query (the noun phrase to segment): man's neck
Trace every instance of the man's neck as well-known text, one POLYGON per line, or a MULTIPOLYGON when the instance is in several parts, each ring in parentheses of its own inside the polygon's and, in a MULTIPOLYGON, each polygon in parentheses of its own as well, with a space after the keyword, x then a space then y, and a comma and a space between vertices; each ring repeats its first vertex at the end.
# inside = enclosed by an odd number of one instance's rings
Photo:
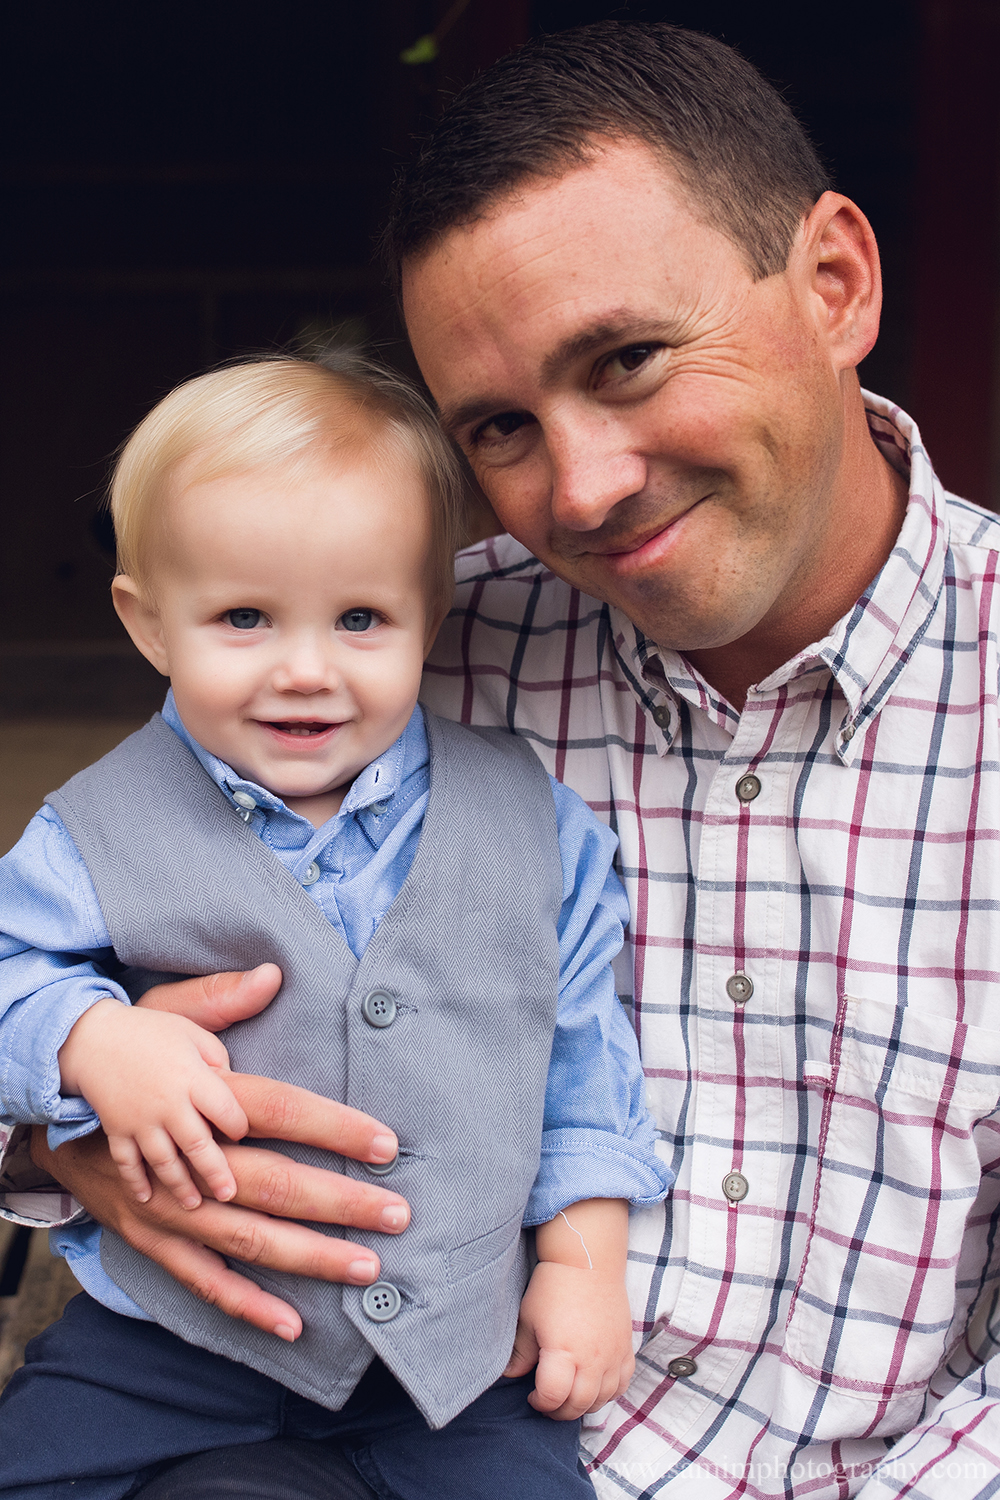
POLYGON ((844 460, 838 478, 838 496, 826 544, 801 580, 792 604, 769 614, 745 636, 724 646, 685 652, 687 658, 713 688, 740 712, 744 707, 749 687, 763 680, 806 647, 822 639, 854 605, 884 565, 895 545, 905 513, 909 489, 903 477, 889 465, 870 437, 859 395, 856 406, 853 402, 845 434, 844 460))

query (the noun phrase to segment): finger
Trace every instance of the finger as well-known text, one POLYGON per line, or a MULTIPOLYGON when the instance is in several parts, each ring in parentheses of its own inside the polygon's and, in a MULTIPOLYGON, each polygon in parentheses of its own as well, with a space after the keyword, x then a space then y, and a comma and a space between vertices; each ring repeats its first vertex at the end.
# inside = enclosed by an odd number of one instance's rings
POLYGON ((228 1267, 221 1256, 202 1246, 178 1236, 169 1235, 156 1240, 157 1259, 171 1275, 201 1300, 218 1308, 229 1316, 240 1319, 290 1342, 302 1333, 302 1321, 295 1309, 228 1267))
POLYGON ((188 1144, 181 1144, 189 1165, 197 1175, 199 1185, 203 1181, 216 1201, 227 1202, 233 1199, 236 1193, 236 1181, 225 1155, 214 1138, 204 1136, 188 1144))
POLYGON ((553 1419, 570 1421, 578 1419, 586 1411, 597 1410, 602 1403, 597 1399, 603 1372, 591 1369, 578 1368, 568 1397, 557 1410, 549 1413, 553 1419))
POLYGON ((151 1189, 142 1156, 134 1139, 130 1137, 117 1135, 108 1137, 109 1149, 123 1179, 140 1202, 148 1202, 151 1196, 151 1189))
POLYGON ((201 1193, 195 1185, 185 1164, 179 1155, 173 1139, 164 1129, 154 1129, 138 1137, 138 1143, 148 1165, 158 1179, 187 1210, 197 1208, 202 1201, 201 1193))
POLYGON ((289 1218, 336 1224, 394 1234, 406 1229, 410 1221, 410 1208, 404 1197, 385 1188, 347 1178, 332 1172, 298 1163, 282 1154, 251 1146, 222 1144, 222 1149, 234 1173, 237 1184, 236 1202, 248 1208, 257 1208, 282 1219, 289 1218))
POLYGON ((248 1132, 249 1122, 245 1113, 236 1100, 228 1083, 229 1074, 224 1077, 210 1071, 206 1071, 196 1076, 190 1091, 191 1102, 195 1109, 233 1141, 241 1140, 248 1132))
POLYGON ((295 1086, 252 1075, 234 1073, 225 1080, 248 1115, 251 1136, 288 1140, 319 1147, 357 1160, 384 1163, 392 1160, 398 1149, 398 1140, 390 1129, 367 1114, 295 1086))
POLYGON ((273 1219, 269 1215, 207 1199, 193 1213, 180 1209, 170 1195, 161 1193, 158 1202, 155 1188, 154 1197, 161 1223, 175 1233, 192 1236, 206 1246, 233 1260, 328 1281, 365 1286, 377 1279, 380 1269, 379 1257, 365 1246, 328 1236, 299 1224, 273 1219))
POLYGON ((272 1000, 280 987, 282 975, 276 964, 268 963, 246 972, 225 972, 153 987, 145 993, 137 1003, 142 1006, 184 1016, 210 1031, 221 1030, 238 1021, 260 1013, 272 1000))
POLYGON ((552 1414, 561 1408, 572 1390, 576 1372, 575 1362, 565 1351, 541 1350, 536 1371, 535 1388, 528 1397, 528 1401, 536 1410, 552 1414))
POLYGON ((539 1352, 539 1346, 533 1331, 528 1325, 519 1320, 511 1356, 503 1372, 504 1376, 510 1378, 517 1378, 526 1373, 537 1364, 539 1352))

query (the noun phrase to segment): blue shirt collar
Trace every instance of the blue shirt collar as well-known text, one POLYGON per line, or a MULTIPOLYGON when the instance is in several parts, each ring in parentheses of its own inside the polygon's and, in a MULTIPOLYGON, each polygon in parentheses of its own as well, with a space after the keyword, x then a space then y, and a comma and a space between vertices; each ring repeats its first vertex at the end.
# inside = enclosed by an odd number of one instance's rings
MULTIPOLYGON (((422 711, 418 703, 399 738, 359 774, 345 796, 337 817, 344 818, 366 809, 380 810, 399 790, 405 780, 427 762, 429 753, 422 711)), ((171 688, 167 693, 162 712, 164 720, 191 751, 215 783, 235 807, 242 806, 235 794, 251 797, 257 807, 266 812, 281 811, 294 818, 280 797, 262 786, 242 777, 193 738, 180 718, 171 688)))

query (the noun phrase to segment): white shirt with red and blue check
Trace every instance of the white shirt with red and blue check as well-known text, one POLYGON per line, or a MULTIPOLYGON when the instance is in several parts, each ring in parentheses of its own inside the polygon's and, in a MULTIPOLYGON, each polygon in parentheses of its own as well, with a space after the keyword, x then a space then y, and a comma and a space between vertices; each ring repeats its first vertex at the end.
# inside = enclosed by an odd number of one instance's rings
POLYGON ((997 710, 1000 519, 941 490, 912 421, 884 400, 866 397, 873 440, 911 483, 908 513, 892 555, 859 604, 821 640, 752 688, 739 714, 676 652, 656 648, 620 611, 570 588, 507 536, 482 543, 460 556, 457 602, 430 660, 425 698, 435 710, 472 723, 505 725, 531 741, 546 766, 616 827, 633 918, 619 983, 640 1039, 650 1105, 678 1184, 665 1204, 633 1213, 629 1279, 639 1354, 629 1394, 585 1424, 584 1440, 598 1495, 706 1500, 737 1495, 963 1500, 1000 1491, 1000 1380, 998 1300, 1000 1161, 1000 724, 997 710))

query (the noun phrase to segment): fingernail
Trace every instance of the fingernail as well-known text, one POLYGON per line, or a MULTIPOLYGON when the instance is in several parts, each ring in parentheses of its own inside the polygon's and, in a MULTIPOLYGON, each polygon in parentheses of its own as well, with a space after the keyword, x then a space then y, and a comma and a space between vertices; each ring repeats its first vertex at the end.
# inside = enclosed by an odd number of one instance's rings
POLYGON ((398 1148, 396 1138, 385 1133, 374 1137, 371 1144, 371 1153, 377 1161, 391 1161, 396 1154, 398 1148))
POLYGON ((274 1333, 285 1341, 292 1342, 297 1338, 296 1331, 289 1325, 279 1324, 274 1327, 274 1333))
POLYGON ((367 1260, 356 1260, 348 1265, 347 1273, 351 1280, 361 1283, 369 1283, 375 1279, 377 1272, 374 1262, 367 1260))
POLYGON ((200 1195, 185 1197, 182 1201, 182 1206, 186 1209, 191 1210, 199 1207, 202 1201, 200 1195))
POLYGON ((383 1228, 389 1230, 402 1230, 407 1226, 409 1219, 409 1214, 407 1209, 400 1205, 390 1205, 383 1209, 380 1216, 380 1223, 383 1228))
POLYGON ((227 1202, 231 1200, 235 1195, 235 1187, 231 1186, 224 1186, 217 1194, 218 1201, 227 1202))
POLYGON ((151 1193, 147 1191, 140 1191, 136 1193, 137 1200, 141 1203, 145 1203, 151 1200, 151 1193))

